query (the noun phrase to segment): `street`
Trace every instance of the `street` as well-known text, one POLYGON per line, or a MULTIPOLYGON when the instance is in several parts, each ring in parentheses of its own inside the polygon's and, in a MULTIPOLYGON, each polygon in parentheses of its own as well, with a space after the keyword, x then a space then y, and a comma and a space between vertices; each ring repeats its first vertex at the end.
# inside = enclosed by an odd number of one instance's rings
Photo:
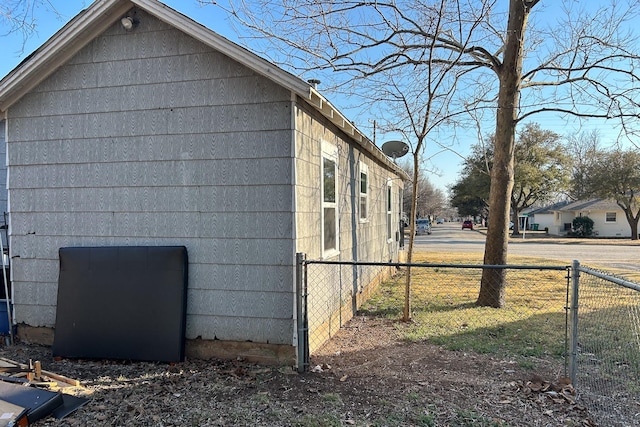
MULTIPOLYGON (((539 237, 525 234, 525 237, 511 238, 509 242, 508 251, 509 255, 517 255, 537 257, 561 261, 561 265, 568 264, 577 259, 583 266, 594 266, 606 268, 616 268, 640 271, 640 242, 628 240, 617 240, 613 241, 599 240, 539 237)), ((461 223, 453 222, 441 224, 434 224, 431 235, 417 236, 415 243, 415 251, 484 253, 485 236, 486 230, 461 230, 461 223)))

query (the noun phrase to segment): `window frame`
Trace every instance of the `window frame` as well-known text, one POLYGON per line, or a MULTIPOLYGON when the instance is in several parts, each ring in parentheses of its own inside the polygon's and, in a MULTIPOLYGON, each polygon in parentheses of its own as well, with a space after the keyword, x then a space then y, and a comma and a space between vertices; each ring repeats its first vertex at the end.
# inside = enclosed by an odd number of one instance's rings
POLYGON ((321 252, 324 259, 333 257, 339 254, 339 218, 338 199, 339 195, 338 190, 338 177, 339 173, 338 160, 338 146, 322 141, 322 150, 320 166, 321 202, 321 252), (326 192, 325 181, 326 177, 325 168, 325 160, 332 162, 334 166, 334 187, 333 191, 334 197, 334 201, 330 201, 325 200, 326 192), (334 247, 326 248, 326 209, 332 209, 334 212, 334 247))
POLYGON ((392 223, 393 200, 392 193, 393 195, 392 188, 392 181, 388 178, 386 188, 386 215, 387 237, 387 242, 391 242, 393 240, 392 223))
POLYGON ((369 176, 368 165, 360 161, 359 166, 359 175, 358 179, 359 185, 359 202, 358 206, 359 214, 359 221, 362 223, 369 221, 369 176), (364 181, 364 193, 363 190, 363 174, 365 178, 364 181), (363 203, 364 201, 364 209, 362 209, 363 203))
POLYGON ((617 212, 605 212, 605 223, 617 223, 617 212), (609 215, 613 215, 613 219, 610 219, 609 215))
POLYGON ((400 187, 398 189, 398 214, 397 212, 398 218, 398 227, 400 230, 400 222, 402 221, 403 213, 404 192, 404 188, 400 187))

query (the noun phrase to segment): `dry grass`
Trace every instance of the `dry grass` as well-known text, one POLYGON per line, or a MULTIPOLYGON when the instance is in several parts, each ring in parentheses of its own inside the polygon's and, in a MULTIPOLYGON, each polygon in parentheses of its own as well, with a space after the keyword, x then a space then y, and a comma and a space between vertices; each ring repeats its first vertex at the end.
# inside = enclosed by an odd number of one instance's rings
MULTIPOLYGON (((457 268, 453 265, 481 265, 481 254, 418 253, 415 258, 416 262, 440 267, 413 267, 411 271, 412 277, 411 302, 413 323, 401 331, 404 339, 414 342, 426 341, 453 350, 461 350, 520 357, 545 356, 561 357, 565 351, 565 311, 567 291, 567 270, 511 270, 507 271, 506 306, 501 309, 475 306, 482 270, 478 268, 457 268)), ((362 311, 368 315, 382 315, 393 319, 401 316, 404 305, 405 280, 403 275, 383 284, 379 293, 368 301, 362 311)), ((509 263, 523 265, 563 267, 557 262, 525 257, 512 257, 509 263)))

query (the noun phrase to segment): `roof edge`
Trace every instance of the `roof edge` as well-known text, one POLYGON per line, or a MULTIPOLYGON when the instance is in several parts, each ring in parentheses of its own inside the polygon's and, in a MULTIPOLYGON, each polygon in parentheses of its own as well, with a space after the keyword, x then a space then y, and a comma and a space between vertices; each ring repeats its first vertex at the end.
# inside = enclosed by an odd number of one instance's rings
POLYGON ((291 91, 305 100, 364 149, 405 179, 409 178, 404 171, 392 161, 362 132, 309 83, 272 63, 161 2, 156 0, 97 0, 79 13, 38 48, 0 81, 0 114, 4 113, 18 100, 50 75, 96 37, 103 32, 130 9, 135 6, 139 7, 160 20, 183 31, 194 38, 291 91))
POLYGON ((311 85, 303 80, 230 40, 163 3, 155 0, 129 0, 135 5, 140 7, 157 18, 177 28, 187 29, 186 33, 204 43, 262 75, 291 90, 295 93, 307 99, 311 99, 311 85))
POLYGON ((80 12, 16 67, 0 82, 0 112, 5 111, 26 93, 46 78, 92 40, 97 35, 106 30, 115 20, 105 19, 110 16, 118 16, 123 14, 134 5, 129 0, 99 0, 80 12))
POLYGON ((315 109, 359 144, 365 150, 388 167, 398 174, 402 176, 405 181, 410 180, 408 174, 387 156, 362 132, 323 96, 315 89, 311 87, 311 97, 307 100, 315 109))

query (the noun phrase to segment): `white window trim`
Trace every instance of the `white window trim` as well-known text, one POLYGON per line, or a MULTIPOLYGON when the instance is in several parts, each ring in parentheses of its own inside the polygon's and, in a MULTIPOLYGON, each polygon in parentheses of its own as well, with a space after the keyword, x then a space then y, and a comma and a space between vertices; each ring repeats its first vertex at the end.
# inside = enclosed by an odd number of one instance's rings
POLYGON ((392 212, 393 214, 393 199, 392 182, 390 178, 387 181, 385 202, 386 202, 385 208, 386 212, 386 226, 387 242, 393 242, 393 220, 392 222, 393 217, 392 212))
POLYGON ((359 166, 358 185, 359 195, 358 202, 359 218, 360 223, 369 222, 369 195, 370 191, 368 165, 360 161, 359 166), (366 174, 366 184, 365 193, 362 193, 362 174, 366 174), (361 208, 362 202, 363 196, 365 200, 365 209, 364 216, 361 208))
POLYGON ((400 228, 400 222, 402 219, 403 208, 404 192, 404 188, 400 187, 398 189, 398 203, 397 222, 399 230, 400 228))
POLYGON ((605 212, 605 223, 617 223, 617 212, 605 212), (616 218, 612 221, 608 220, 607 214, 613 214, 615 217, 616 218))
POLYGON ((324 259, 330 258, 338 255, 340 246, 339 237, 339 209, 338 202, 339 198, 338 185, 339 168, 338 161, 338 147, 325 141, 322 141, 322 152, 320 164, 321 204, 321 248, 323 260, 324 259), (324 202, 324 158, 334 161, 336 170, 335 189, 335 202, 324 202), (324 244, 325 238, 325 222, 324 213, 325 207, 331 207, 335 209, 335 242, 336 240, 335 248, 325 249, 324 244))

